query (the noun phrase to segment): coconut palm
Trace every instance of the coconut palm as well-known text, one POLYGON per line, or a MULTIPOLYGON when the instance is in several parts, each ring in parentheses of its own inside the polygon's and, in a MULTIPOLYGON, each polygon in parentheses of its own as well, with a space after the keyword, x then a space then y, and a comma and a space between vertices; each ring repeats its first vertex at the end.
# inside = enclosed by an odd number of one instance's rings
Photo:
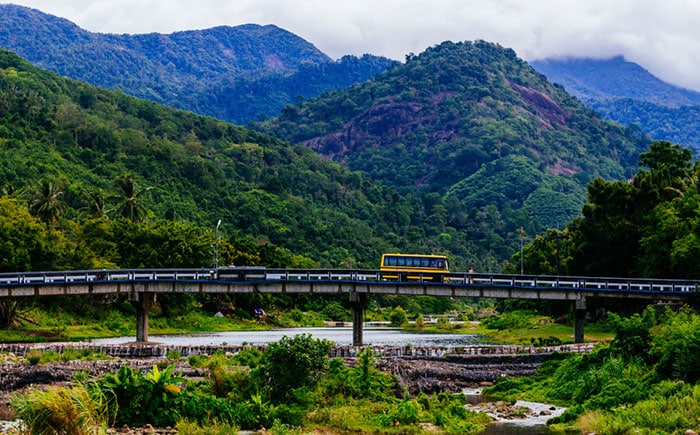
POLYGON ((55 224, 67 208, 65 204, 60 201, 60 197, 64 194, 61 184, 44 178, 39 184, 31 193, 30 206, 30 212, 44 222, 49 226, 55 224))
POLYGON ((116 207, 116 212, 118 216, 124 217, 136 222, 144 221, 147 217, 148 211, 141 201, 143 195, 150 191, 154 187, 139 188, 137 183, 131 175, 124 175, 117 178, 116 183, 121 192, 120 199, 120 204, 116 207))

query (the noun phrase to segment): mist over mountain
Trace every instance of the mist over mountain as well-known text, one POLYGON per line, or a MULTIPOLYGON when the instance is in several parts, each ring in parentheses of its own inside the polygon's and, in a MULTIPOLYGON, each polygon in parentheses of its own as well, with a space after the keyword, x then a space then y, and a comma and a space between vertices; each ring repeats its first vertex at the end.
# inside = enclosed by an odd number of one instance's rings
POLYGON ((547 77, 551 81, 562 85, 566 91, 582 100, 587 106, 597 111, 607 118, 625 125, 636 125, 653 138, 680 144, 700 152, 700 93, 668 84, 655 77, 639 65, 625 60, 621 56, 608 59, 588 59, 584 58, 550 59, 531 62, 532 66, 547 77))

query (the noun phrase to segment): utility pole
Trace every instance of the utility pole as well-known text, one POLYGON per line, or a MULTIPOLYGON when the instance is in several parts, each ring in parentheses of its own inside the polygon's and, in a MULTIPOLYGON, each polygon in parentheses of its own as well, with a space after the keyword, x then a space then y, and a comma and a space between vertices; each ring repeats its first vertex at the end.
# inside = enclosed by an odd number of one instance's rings
POLYGON ((220 219, 219 219, 216 226, 215 237, 215 249, 214 264, 214 268, 218 268, 218 262, 219 242, 219 228, 221 224, 222 220, 220 219))
POLYGON ((524 229, 521 225, 520 230, 520 274, 523 275, 524 273, 524 266, 523 247, 524 229))

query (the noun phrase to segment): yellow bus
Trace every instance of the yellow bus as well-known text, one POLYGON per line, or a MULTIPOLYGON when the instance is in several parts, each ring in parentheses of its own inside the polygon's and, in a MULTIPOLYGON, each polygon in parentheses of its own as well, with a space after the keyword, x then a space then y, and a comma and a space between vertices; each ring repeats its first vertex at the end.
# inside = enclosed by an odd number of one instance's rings
POLYGON ((412 280, 421 281, 444 282, 444 273, 449 273, 449 263, 447 257, 442 255, 434 255, 402 254, 396 253, 394 254, 383 254, 381 260, 380 269, 382 278, 389 280, 403 281, 412 280))

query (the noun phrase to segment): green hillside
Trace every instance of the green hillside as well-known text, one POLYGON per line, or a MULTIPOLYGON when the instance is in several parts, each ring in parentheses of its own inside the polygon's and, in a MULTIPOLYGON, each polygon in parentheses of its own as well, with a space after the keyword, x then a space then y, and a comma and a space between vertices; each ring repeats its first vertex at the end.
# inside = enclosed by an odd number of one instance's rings
POLYGON ((457 43, 445 42, 409 59, 371 81, 340 91, 329 93, 300 105, 286 107, 277 119, 256 126, 291 142, 303 144, 330 158, 402 192, 432 199, 426 212, 456 233, 467 233, 472 241, 500 253, 517 248, 520 226, 531 236, 548 228, 562 227, 579 213, 584 202, 586 184, 597 176, 606 179, 626 179, 635 171, 639 153, 647 149, 648 139, 638 132, 604 120, 518 58, 513 51, 486 41, 457 43))
MULTIPOLYGON (((0 51, 0 185, 3 197, 4 234, 17 234, 10 217, 31 210, 37 223, 46 223, 46 231, 40 231, 31 223, 27 230, 41 239, 40 244, 56 245, 49 237, 61 237, 65 255, 71 252, 76 256, 40 262, 12 262, 9 253, 19 242, 0 248, 2 270, 44 267, 93 267, 100 264, 123 266, 190 266, 209 265, 216 221, 221 218, 222 260, 285 266, 300 262, 306 265, 375 267, 381 253, 390 250, 425 250, 447 252, 447 247, 415 201, 320 157, 304 146, 292 146, 263 134, 216 120, 72 81, 33 66, 12 53, 0 51), (191 240, 169 249, 168 234, 189 234, 191 240), (182 250, 177 257, 159 250, 182 250), (154 252, 143 252, 141 244, 154 252)), ((455 256, 457 264, 464 263, 465 250, 455 256)), ((50 256, 55 253, 47 248, 42 253, 50 256)))
POLYGON ((700 149, 700 138, 698 126, 700 122, 700 93, 668 84, 660 80, 641 67, 618 56, 608 59, 571 58, 567 59, 550 59, 532 62, 533 67, 548 77, 550 81, 560 84, 570 93, 607 118, 625 125, 636 125, 654 139, 678 143, 692 148, 697 153, 700 149))
POLYGON ((223 26, 201 30, 193 30, 164 34, 117 35, 88 32, 69 21, 26 7, 0 3, 0 47, 14 52, 34 64, 71 78, 109 89, 120 89, 130 95, 240 124, 277 114, 284 105, 334 89, 342 88, 364 81, 394 64, 392 60, 377 56, 365 55, 359 58, 348 55, 335 62, 303 38, 276 26, 248 24, 234 27, 223 26))

